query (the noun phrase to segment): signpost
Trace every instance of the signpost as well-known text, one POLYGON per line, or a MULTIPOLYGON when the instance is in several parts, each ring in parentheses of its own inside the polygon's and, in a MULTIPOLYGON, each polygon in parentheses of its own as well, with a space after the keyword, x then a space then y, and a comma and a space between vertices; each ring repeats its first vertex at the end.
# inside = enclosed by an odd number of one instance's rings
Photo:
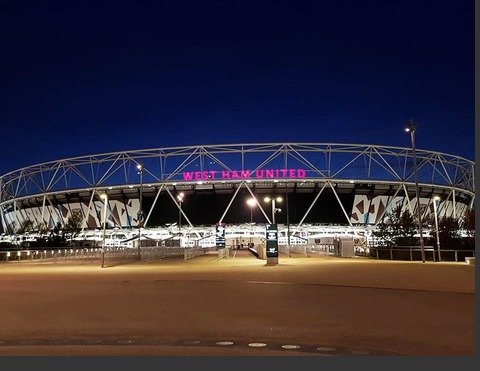
POLYGON ((225 238, 225 224, 223 223, 217 223, 216 226, 216 230, 215 239, 217 248, 225 248, 226 243, 225 238))
POLYGON ((278 235, 277 224, 267 224, 266 233, 266 248, 267 264, 271 264, 273 265, 278 264, 278 235))

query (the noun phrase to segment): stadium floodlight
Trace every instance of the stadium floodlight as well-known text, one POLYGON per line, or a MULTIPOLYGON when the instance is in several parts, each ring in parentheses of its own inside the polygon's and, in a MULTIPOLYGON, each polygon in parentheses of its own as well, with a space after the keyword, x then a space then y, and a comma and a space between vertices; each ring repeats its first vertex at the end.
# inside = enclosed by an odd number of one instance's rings
POLYGON ((253 222, 253 207, 256 206, 257 202, 255 198, 251 198, 247 200, 247 203, 250 207, 250 224, 254 223, 253 222))
POLYGON ((434 214, 436 233, 437 248, 438 254, 438 258, 440 262, 441 260, 440 242, 439 235, 438 219, 437 210, 437 201, 440 201, 440 197, 439 196, 435 196, 434 199, 434 214))
POLYGON ((107 213, 108 195, 105 193, 101 193, 100 197, 104 202, 103 223, 103 227, 102 250, 101 267, 104 268, 105 256, 105 251, 106 231, 106 217, 107 213))
POLYGON ((138 260, 141 260, 141 228, 143 224, 143 209, 142 205, 143 201, 143 174, 144 168, 143 164, 139 163, 137 164, 138 174, 140 178, 139 195, 139 209, 137 214, 138 226, 138 243, 137 250, 138 260))
POLYGON ((413 160, 415 183, 416 198, 417 206, 418 222, 420 243, 422 262, 425 263, 424 239, 423 238, 422 213, 420 205, 419 187, 418 180, 418 176, 416 156, 415 141, 416 125, 411 120, 407 125, 405 129, 406 132, 410 132, 411 136, 411 140, 413 160))
POLYGON ((276 208, 276 202, 280 203, 283 201, 282 197, 272 197, 272 198, 267 196, 267 197, 264 198, 264 201, 268 203, 271 202, 272 208, 272 224, 276 224, 275 221, 275 215, 276 213, 280 213, 282 211, 280 208, 276 208))
MULTIPOLYGON (((179 237, 180 239, 181 232, 182 214, 182 204, 184 200, 184 196, 185 196, 183 192, 180 192, 177 196, 177 200, 179 203, 179 237)), ((179 241, 180 243, 180 240, 179 241)))

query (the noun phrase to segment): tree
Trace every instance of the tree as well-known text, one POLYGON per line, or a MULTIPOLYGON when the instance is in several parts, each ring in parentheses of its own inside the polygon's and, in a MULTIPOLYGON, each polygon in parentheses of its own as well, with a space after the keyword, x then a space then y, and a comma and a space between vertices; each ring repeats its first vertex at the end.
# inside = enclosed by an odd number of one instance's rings
POLYGON ((41 238, 42 238, 46 235, 49 234, 50 230, 48 227, 48 226, 47 222, 43 221, 37 223, 36 229, 38 232, 41 238))
POLYGON ((83 219, 81 214, 77 213, 73 213, 68 219, 63 230, 64 230, 64 236, 68 239, 73 239, 79 234, 81 230, 81 226, 83 219))
POLYGON ((406 210, 398 216, 398 221, 397 219, 398 227, 398 233, 395 240, 397 245, 403 246, 407 246, 416 245, 418 238, 414 235, 418 233, 418 224, 415 217, 411 214, 409 210, 406 210))
POLYGON ((33 221, 26 219, 20 225, 16 233, 21 234, 27 233, 28 232, 33 231, 33 221))
POLYGON ((458 249, 462 244, 460 230, 460 224, 459 220, 453 217, 444 217, 439 220, 438 226, 439 232, 440 245, 442 249, 458 249))
POLYGON ((397 206, 387 213, 382 221, 378 226, 378 230, 372 233, 388 246, 398 245, 401 246, 417 245, 417 237, 414 237, 418 230, 418 224, 414 216, 410 213, 409 209, 402 212, 401 206, 397 206))
POLYGON ((468 237, 474 237, 475 235, 475 209, 469 209, 465 214, 463 218, 463 228, 468 237))
POLYGON ((470 250, 475 250, 475 209, 470 209, 465 213, 463 220, 463 230, 466 235, 462 240, 462 244, 465 249, 470 250))

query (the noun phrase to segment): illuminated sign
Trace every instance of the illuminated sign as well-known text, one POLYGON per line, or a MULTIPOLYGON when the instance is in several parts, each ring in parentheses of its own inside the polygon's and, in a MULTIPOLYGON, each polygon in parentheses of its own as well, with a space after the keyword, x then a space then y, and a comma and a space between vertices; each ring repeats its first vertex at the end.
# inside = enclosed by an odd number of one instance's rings
POLYGON ((218 179, 225 180, 248 179, 302 179, 306 177, 306 171, 303 169, 267 169, 263 170, 226 170, 216 171, 217 170, 206 171, 182 172, 184 182, 185 181, 195 181, 218 180, 218 179))
POLYGON ((278 232, 277 225, 275 224, 268 224, 266 230, 266 250, 267 258, 270 257, 274 257, 274 258, 278 257, 278 232))
POLYGON ((216 246, 219 247, 225 247, 226 240, 225 239, 225 224, 223 223, 217 223, 216 226, 216 232, 215 236, 216 246))

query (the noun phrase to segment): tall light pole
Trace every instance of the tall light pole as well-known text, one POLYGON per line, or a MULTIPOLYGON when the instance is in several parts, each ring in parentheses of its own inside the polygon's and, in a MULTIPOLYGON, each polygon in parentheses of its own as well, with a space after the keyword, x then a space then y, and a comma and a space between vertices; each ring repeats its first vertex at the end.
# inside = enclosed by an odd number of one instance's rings
POLYGON ((104 193, 100 195, 100 197, 104 203, 103 222, 103 236, 102 241, 103 239, 102 246, 102 247, 101 267, 104 268, 105 256, 105 250, 106 230, 106 221, 107 209, 108 197, 106 193, 104 193))
POLYGON ((257 203, 255 199, 253 198, 251 198, 247 200, 247 203, 250 207, 250 222, 252 225, 253 221, 253 208, 256 204, 257 203))
POLYGON ((435 221, 436 235, 438 258, 440 262, 441 260, 440 241, 439 236, 438 217, 437 212, 437 201, 440 201, 440 197, 439 196, 435 196, 434 199, 434 215, 435 221))
POLYGON ((179 223, 178 221, 179 227, 179 245, 181 248, 181 232, 182 214, 182 204, 184 200, 184 193, 182 192, 177 195, 177 200, 179 203, 179 223))
POLYGON ((137 248, 138 260, 141 260, 141 254, 140 250, 141 244, 141 228, 143 224, 143 208, 142 204, 143 200, 143 171, 144 169, 143 164, 138 163, 140 164, 137 164, 138 174, 140 178, 139 195, 139 208, 137 216, 138 224, 138 244, 137 248))
POLYGON ((281 212, 281 210, 280 208, 276 208, 276 202, 282 202, 282 197, 276 197, 271 198, 269 197, 265 197, 264 200, 266 203, 271 202, 272 208, 272 224, 276 224, 275 221, 275 214, 281 212))
POLYGON ((290 233, 290 229, 289 210, 289 204, 288 195, 288 191, 286 191, 286 212, 287 230, 287 241, 288 255, 290 258, 290 242, 291 238, 290 233))
POLYGON ((253 208, 257 203, 257 202, 255 198, 251 198, 247 200, 247 204, 250 206, 250 247, 252 243, 253 222, 253 208))
POLYGON ((405 129, 406 132, 410 132, 411 136, 412 151, 413 157, 413 162, 415 181, 415 185, 417 208, 418 220, 420 240, 420 245, 422 258, 422 262, 425 263, 425 256, 424 245, 422 219, 420 203, 419 191, 418 178, 417 163, 416 158, 415 139, 416 125, 411 120, 407 125, 405 129))

